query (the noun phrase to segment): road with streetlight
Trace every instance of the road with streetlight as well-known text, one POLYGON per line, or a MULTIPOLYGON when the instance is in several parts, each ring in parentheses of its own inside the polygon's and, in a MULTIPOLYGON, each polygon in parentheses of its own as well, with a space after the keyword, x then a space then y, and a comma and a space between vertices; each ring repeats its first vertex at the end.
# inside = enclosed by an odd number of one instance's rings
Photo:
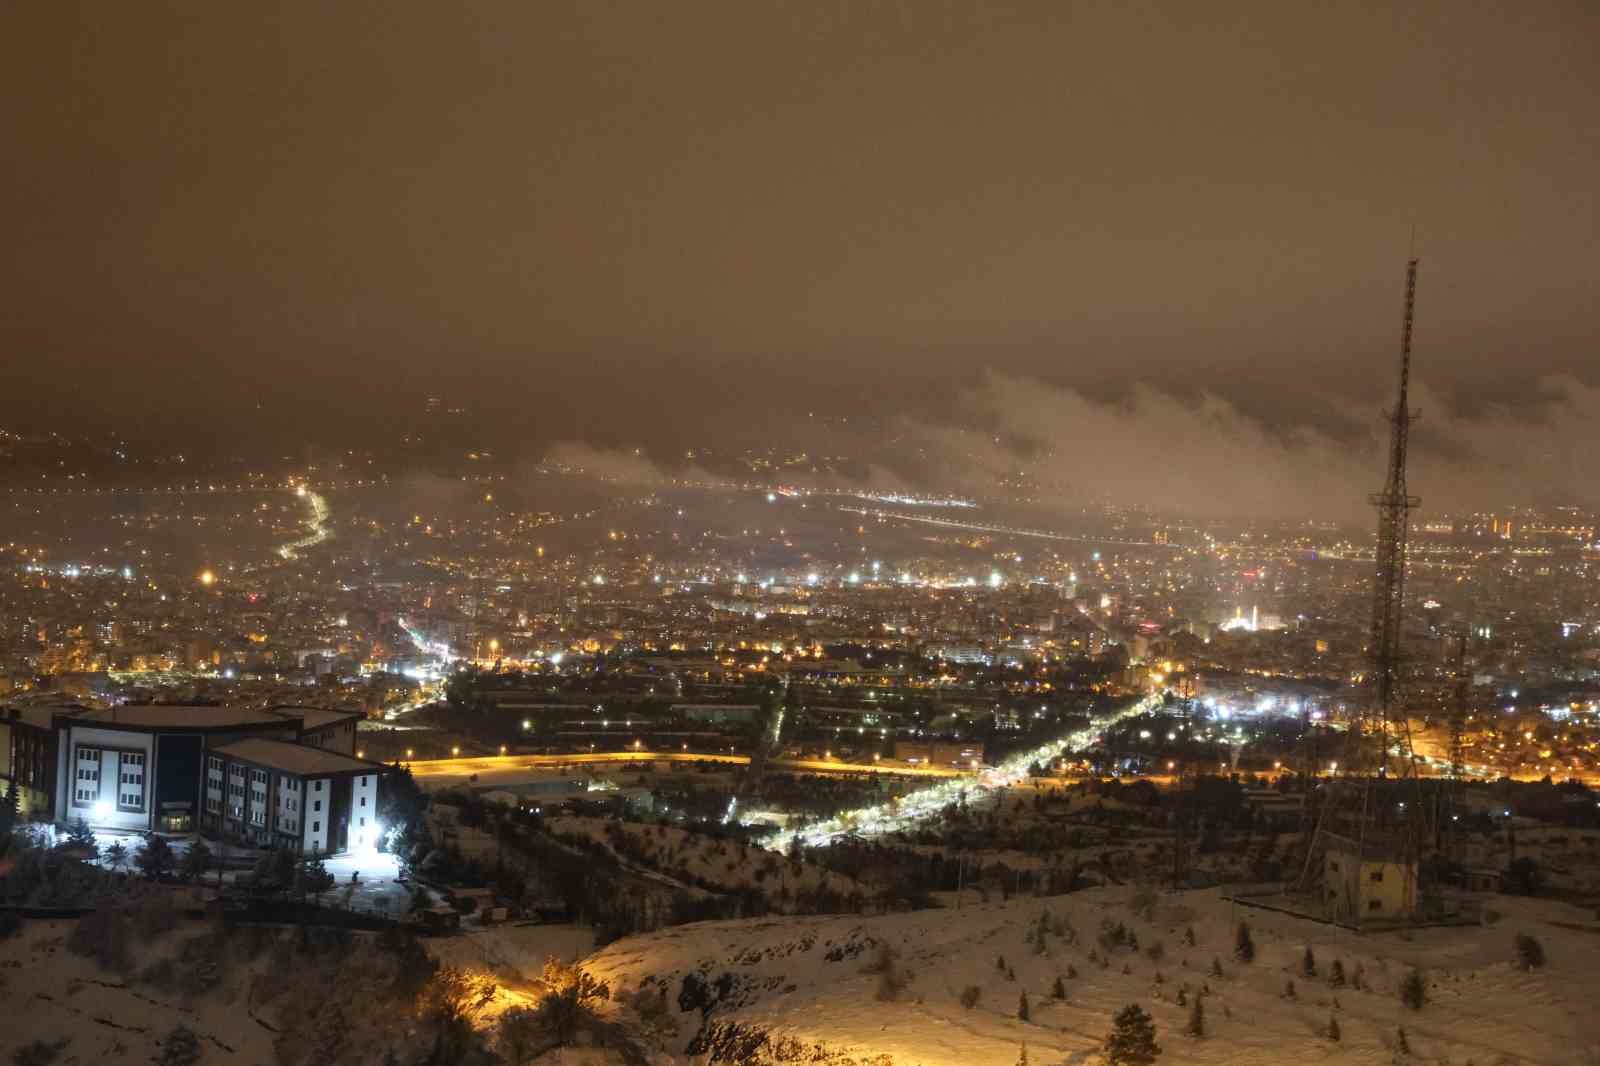
MULTIPOLYGON (((631 750, 627 751, 542 755, 470 756, 406 762, 417 778, 442 777, 469 777, 473 775, 497 775, 520 770, 556 770, 574 767, 642 763, 715 764, 731 769, 747 766, 750 760, 746 755, 631 750)), ((918 766, 890 762, 850 763, 829 759, 772 759, 768 765, 774 769, 837 774, 874 774, 934 778, 970 777, 979 772, 973 769, 918 766)))

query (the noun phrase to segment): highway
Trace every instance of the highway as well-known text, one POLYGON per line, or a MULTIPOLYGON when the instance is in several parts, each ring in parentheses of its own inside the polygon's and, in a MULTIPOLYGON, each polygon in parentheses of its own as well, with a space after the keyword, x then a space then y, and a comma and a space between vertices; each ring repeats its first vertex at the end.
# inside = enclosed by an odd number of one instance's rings
MULTIPOLYGON (((480 775, 503 776, 519 770, 553 770, 636 763, 717 764, 731 769, 747 766, 750 760, 746 755, 639 751, 626 751, 541 755, 482 756, 410 761, 406 764, 418 779, 480 775)), ((848 763, 835 760, 772 759, 768 765, 772 769, 819 773, 850 774, 876 774, 933 778, 972 778, 978 771, 953 768, 914 766, 890 762, 848 763)))
POLYGON ((1030 768, 1036 763, 1047 763, 1065 751, 1083 749, 1095 743, 1107 728, 1127 718, 1152 711, 1161 705, 1161 695, 1151 695, 1107 714, 1095 716, 1087 727, 1067 733, 1040 747, 1012 755, 998 766, 946 781, 899 799, 847 811, 810 826, 783 830, 762 843, 769 848, 783 852, 795 841, 807 846, 824 846, 848 837, 873 837, 906 830, 937 815, 947 806, 966 797, 969 791, 987 792, 1015 786, 1030 778, 1030 768))

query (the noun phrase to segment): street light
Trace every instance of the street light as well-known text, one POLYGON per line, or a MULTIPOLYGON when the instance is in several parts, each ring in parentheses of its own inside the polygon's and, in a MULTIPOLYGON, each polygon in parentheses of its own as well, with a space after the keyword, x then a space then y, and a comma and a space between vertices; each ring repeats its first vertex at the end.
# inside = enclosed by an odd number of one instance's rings
POLYGON ((452 757, 458 757, 460 750, 458 746, 452 746, 451 751, 452 757))

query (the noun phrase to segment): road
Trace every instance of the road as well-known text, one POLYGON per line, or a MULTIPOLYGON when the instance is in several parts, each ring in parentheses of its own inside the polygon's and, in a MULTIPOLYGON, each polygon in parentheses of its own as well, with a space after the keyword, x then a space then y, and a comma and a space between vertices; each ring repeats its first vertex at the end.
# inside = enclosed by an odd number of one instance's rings
POLYGON ((875 837, 908 829, 939 814, 946 806, 966 799, 969 791, 984 792, 1013 787, 1031 778, 1030 768, 1036 763, 1047 763, 1065 751, 1084 749, 1099 741, 1105 729, 1125 719, 1155 710, 1162 702, 1160 695, 1152 695, 1109 713, 1092 717, 1089 726, 1067 733, 1042 746, 1010 756, 999 765, 962 778, 937 784, 900 799, 847 811, 819 823, 792 830, 783 830, 763 843, 768 847, 782 852, 795 842, 808 846, 824 846, 847 837, 875 837))
MULTIPOLYGON (((416 778, 459 777, 488 774, 499 775, 518 770, 554 769, 635 763, 664 763, 717 764, 732 768, 748 766, 749 757, 744 755, 675 752, 621 751, 550 755, 523 755, 489 756, 412 761, 407 764, 416 778)), ((915 766, 889 762, 849 763, 833 760, 772 759, 768 765, 774 769, 821 773, 852 774, 877 774, 935 778, 970 778, 979 771, 954 768, 915 766)))

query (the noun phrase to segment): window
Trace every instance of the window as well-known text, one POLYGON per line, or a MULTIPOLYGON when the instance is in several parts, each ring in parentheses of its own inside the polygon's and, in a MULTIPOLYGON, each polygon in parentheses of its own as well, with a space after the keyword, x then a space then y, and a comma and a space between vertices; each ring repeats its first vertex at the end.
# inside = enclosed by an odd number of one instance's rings
POLYGON ((323 791, 323 783, 321 780, 315 781, 314 790, 319 793, 323 791))
POLYGON ((360 779, 360 785, 363 787, 367 786, 367 776, 362 776, 360 779))
POLYGON ((1374 899, 1368 903, 1369 910, 1373 911, 1382 910, 1382 900, 1374 899))
POLYGON ((322 800, 314 801, 313 810, 315 812, 320 812, 322 808, 322 800))
POLYGON ((1331 860, 1329 864, 1330 868, 1333 872, 1339 872, 1340 868, 1339 864, 1337 860, 1331 860))
POLYGON ((312 831, 315 833, 320 833, 320 821, 318 821, 313 823, 312 831))
POLYGON ((364 827, 366 823, 365 817, 360 818, 358 823, 360 827, 364 827))
POLYGON ((367 797, 363 796, 360 801, 360 806, 364 808, 367 806, 367 797))
POLYGON ((1381 883, 1383 880, 1383 873, 1381 870, 1371 871, 1369 879, 1373 883, 1381 883))

